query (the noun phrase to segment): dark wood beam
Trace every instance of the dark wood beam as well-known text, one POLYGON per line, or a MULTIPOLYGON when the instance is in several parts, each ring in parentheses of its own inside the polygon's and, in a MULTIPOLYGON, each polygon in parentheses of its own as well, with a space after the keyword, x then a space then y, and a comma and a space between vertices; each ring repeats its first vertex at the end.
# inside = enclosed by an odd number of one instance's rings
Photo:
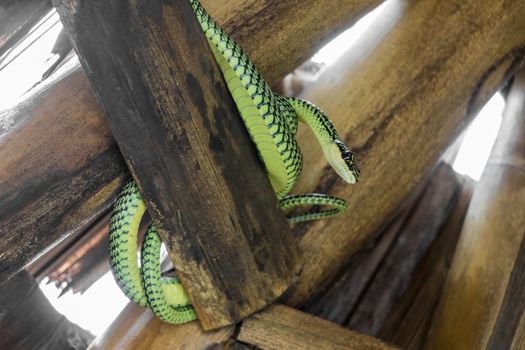
POLYGON ((291 233, 254 146, 232 98, 189 1, 171 1, 151 0, 109 2, 105 0, 56 0, 55 4, 112 130, 115 138, 152 217, 204 329, 212 329, 235 323, 275 301, 294 281, 302 265, 297 243, 291 233))
POLYGON ((90 349, 95 350, 118 349, 122 350, 141 349, 159 350, 169 348, 175 350, 181 349, 190 350, 213 349, 265 349, 269 350, 292 349, 349 349, 386 350, 395 348, 376 339, 350 331, 332 323, 283 305, 275 305, 261 312, 249 317, 237 328, 230 326, 214 331, 204 332, 197 322, 181 325, 172 325, 164 323, 154 317, 151 313, 130 303, 108 330, 94 342, 90 349))
POLYGON ((331 118, 345 141, 355 150, 362 173, 360 182, 354 186, 348 186, 331 171, 315 142, 307 131, 299 134, 307 171, 296 187, 296 192, 311 191, 328 193, 350 200, 350 211, 338 220, 326 220, 298 227, 296 232, 304 253, 305 263, 298 284, 285 303, 296 306, 302 304, 329 284, 356 252, 376 237, 407 196, 432 170, 443 153, 496 90, 513 75, 523 62, 525 53, 525 22, 519 19, 525 17, 525 3, 520 0, 483 2, 475 0, 424 0, 420 1, 394 1, 389 4, 390 11, 376 23, 379 32, 390 22, 395 22, 388 33, 377 40, 375 35, 366 36, 313 84, 300 95, 321 106, 331 118))

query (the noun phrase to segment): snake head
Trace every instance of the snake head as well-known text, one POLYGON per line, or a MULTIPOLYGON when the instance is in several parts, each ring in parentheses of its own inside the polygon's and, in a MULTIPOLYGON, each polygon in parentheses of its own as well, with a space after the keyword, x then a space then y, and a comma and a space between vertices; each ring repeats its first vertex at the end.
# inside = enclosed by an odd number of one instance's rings
POLYGON ((336 147, 333 147, 334 151, 330 152, 332 154, 328 158, 330 164, 339 176, 348 183, 353 184, 357 182, 360 174, 360 170, 358 168, 354 159, 354 155, 346 145, 340 140, 334 140, 332 144, 336 147))

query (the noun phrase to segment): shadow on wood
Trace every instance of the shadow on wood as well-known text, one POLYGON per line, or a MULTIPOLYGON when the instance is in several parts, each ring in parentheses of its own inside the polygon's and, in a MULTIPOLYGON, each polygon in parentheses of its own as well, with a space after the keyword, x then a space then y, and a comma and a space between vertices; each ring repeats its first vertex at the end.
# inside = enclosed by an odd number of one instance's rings
POLYGON ((487 165, 474 193, 465 221, 458 246, 439 307, 434 318, 427 346, 428 349, 460 348, 471 349, 523 349, 525 342, 525 218, 523 211, 525 201, 525 72, 523 71, 516 76, 507 99, 502 125, 487 165))

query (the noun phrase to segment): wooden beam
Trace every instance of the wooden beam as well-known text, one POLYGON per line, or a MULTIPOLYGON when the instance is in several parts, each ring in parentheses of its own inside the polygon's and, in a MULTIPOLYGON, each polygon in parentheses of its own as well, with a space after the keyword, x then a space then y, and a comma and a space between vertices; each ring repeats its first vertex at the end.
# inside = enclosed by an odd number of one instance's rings
POLYGON ((244 321, 236 340, 254 345, 261 349, 272 350, 288 349, 293 350, 305 350, 324 349, 328 350, 359 349, 395 349, 369 336, 362 335, 321 319, 282 305, 276 305, 260 313, 256 314, 244 321))
POLYGON ((525 71, 522 71, 515 79, 508 97, 501 128, 495 145, 481 179, 475 189, 439 308, 434 319, 427 346, 428 349, 460 348, 471 349, 521 349, 525 344, 525 217, 522 212, 525 205, 525 158, 523 153, 525 142, 525 71))
POLYGON ((22 271, 0 285, 0 349, 44 349, 55 350, 86 349, 94 337, 89 332, 70 322, 62 315, 55 310, 41 290, 35 280, 26 271, 22 271))
MULTIPOLYGON (((11 275, 58 241, 89 226, 112 205, 118 190, 129 177, 127 169, 85 76, 77 63, 71 62, 44 83, 19 106, 0 114, 0 210, 0 281, 11 275)), ((253 59, 265 77, 272 85, 315 52, 317 48, 379 2, 375 0, 339 0, 324 4, 316 0, 275 2, 263 2, 256 0, 236 0, 220 1, 204 0, 203 4, 208 8, 210 13, 240 44, 253 59), (281 28, 287 28, 286 35, 276 35, 281 28), (290 21, 289 15, 297 20, 290 21)))
POLYGON ((153 350, 169 348, 174 350, 181 349, 191 350, 212 349, 306 349, 351 349, 355 350, 390 349, 394 348, 373 338, 350 331, 329 322, 282 305, 275 305, 264 311, 249 317, 236 329, 232 326, 213 331, 204 332, 197 322, 181 325, 169 325, 158 320, 151 313, 130 303, 108 330, 91 345, 90 350, 129 349, 149 349, 153 350))
POLYGON ((174 1, 148 0, 112 2, 92 0, 56 0, 55 4, 112 130, 115 138, 152 217, 204 329, 212 329, 235 323, 273 302, 293 283, 301 265, 299 250, 249 136, 189 1, 174 1))
POLYGON ((441 163, 432 174, 431 178, 424 184, 423 191, 418 191, 416 198, 408 201, 407 206, 386 229, 368 253, 364 251, 357 255, 363 255, 350 265, 347 271, 326 291, 308 305, 305 310, 318 316, 340 324, 353 330, 372 336, 378 336, 382 331, 393 310, 398 309, 423 259, 432 246, 441 239, 442 227, 449 217, 451 212, 456 206, 462 186, 460 178, 449 165, 441 163))
MULTIPOLYGON (((355 186, 347 186, 330 170, 318 171, 327 164, 311 135, 305 132, 299 135, 305 161, 305 171, 295 191, 299 193, 307 190, 332 194, 350 200, 350 211, 338 220, 319 221, 296 229, 304 255, 305 263, 298 284, 285 303, 291 305, 300 305, 325 287, 356 252, 375 236, 418 182, 430 173, 442 153, 489 98, 516 70, 523 61, 525 50, 525 22, 519 19, 525 17, 525 3, 520 0, 483 2, 475 0, 423 0, 414 2, 396 1, 389 4, 394 7, 394 14, 401 13, 393 29, 378 43, 370 43, 366 37, 329 69, 300 96, 310 100, 322 107, 331 118, 343 138, 357 154, 357 161, 362 171, 361 181, 355 186), (359 55, 363 52, 370 52, 365 58, 359 55)), ((376 24, 381 27, 383 18, 376 24)))
POLYGON ((235 331, 235 326, 224 327, 220 329, 205 332, 197 321, 180 325, 174 325, 163 322, 153 315, 151 311, 140 307, 133 303, 129 303, 111 325, 102 335, 96 338, 89 348, 89 350, 111 350, 116 349, 123 350, 146 349, 154 350, 169 349, 176 350, 180 349, 189 350, 215 349, 232 337, 235 331))

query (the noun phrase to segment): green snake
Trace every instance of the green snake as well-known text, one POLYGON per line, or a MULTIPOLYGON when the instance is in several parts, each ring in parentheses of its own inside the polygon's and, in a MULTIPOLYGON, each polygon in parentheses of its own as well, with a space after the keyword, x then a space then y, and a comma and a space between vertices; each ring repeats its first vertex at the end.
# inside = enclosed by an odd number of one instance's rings
MULTIPOLYGON (((205 11, 198 0, 189 0, 240 113, 265 167, 271 184, 283 210, 304 206, 320 206, 328 208, 317 212, 300 213, 288 216, 288 221, 292 223, 327 218, 342 214, 347 210, 347 202, 341 199, 322 194, 289 195, 299 176, 302 166, 302 157, 295 138, 299 121, 308 125, 314 133, 328 162, 341 178, 350 184, 358 181, 359 171, 354 161, 352 153, 340 138, 327 116, 316 106, 304 100, 285 97, 275 94, 243 51, 205 11)), ((119 286, 132 301, 142 306, 149 306, 157 317, 168 323, 183 323, 195 320, 196 314, 184 289, 177 278, 161 277, 160 258, 160 241, 154 224, 150 225, 143 241, 141 252, 141 268, 137 261, 137 239, 139 226, 146 207, 134 181, 130 181, 121 191, 114 207, 110 223, 109 252, 111 268, 119 286)))

